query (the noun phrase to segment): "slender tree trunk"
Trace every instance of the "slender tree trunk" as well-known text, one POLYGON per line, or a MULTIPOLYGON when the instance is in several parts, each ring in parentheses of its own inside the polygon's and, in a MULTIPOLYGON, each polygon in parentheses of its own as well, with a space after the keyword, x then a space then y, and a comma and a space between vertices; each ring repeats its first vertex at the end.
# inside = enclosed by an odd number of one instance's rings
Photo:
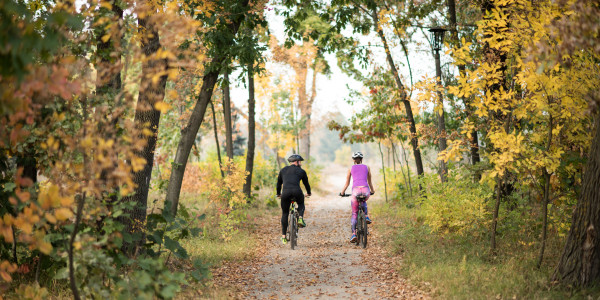
POLYGON ((600 281, 600 239, 598 239, 598 230, 600 226, 600 185, 600 115, 596 115, 594 136, 586 164, 580 197, 574 212, 571 227, 559 262, 553 276, 553 281, 557 281, 565 285, 580 286, 588 286, 596 284, 600 281))
POLYGON ((226 153, 229 160, 233 160, 233 155, 232 123, 231 106, 230 97, 229 74, 226 67, 224 72, 223 91, 223 108, 224 120, 226 131, 226 153))
POLYGON ((545 180, 543 200, 542 212, 543 216, 543 224, 541 242, 540 252, 538 258, 537 264, 536 265, 538 269, 540 268, 542 263, 546 244, 547 234, 547 222, 548 210, 550 187, 550 182, 551 174, 544 168, 543 175, 545 180))
POLYGON ((125 230, 130 234, 135 235, 139 234, 139 241, 134 245, 125 245, 125 248, 129 255, 133 255, 139 246, 145 243, 144 230, 144 226, 146 219, 146 215, 148 196, 152 172, 160 118, 160 111, 155 108, 155 104, 164 99, 167 76, 165 75, 161 76, 157 82, 151 80, 154 74, 167 71, 167 63, 166 59, 158 58, 153 57, 161 47, 158 32, 153 25, 148 24, 148 18, 138 18, 139 31, 142 35, 141 45, 144 55, 149 58, 142 63, 142 82, 146 82, 145 86, 140 90, 134 120, 137 128, 141 131, 145 126, 152 134, 148 136, 141 135, 147 142, 141 152, 135 153, 139 156, 145 159, 146 163, 143 169, 133 173, 133 181, 135 185, 135 193, 131 196, 125 197, 124 201, 136 203, 134 207, 129 213, 129 218, 123 218, 126 227, 125 230))
POLYGON ((382 166, 383 175, 384 179, 384 189, 386 202, 388 202, 387 187, 387 182, 386 177, 385 166, 384 162, 385 158, 382 151, 381 147, 381 143, 379 140, 378 144, 381 156, 382 166))
POLYGON ((415 122, 413 115, 411 106, 405 87, 401 81, 390 51, 386 38, 382 29, 379 25, 379 21, 377 11, 373 10, 372 16, 374 24, 374 28, 378 34, 383 44, 388 64, 393 74, 396 83, 401 95, 402 102, 404 103, 411 136, 411 143, 418 175, 420 176, 424 174, 424 172, 420 150, 419 148, 415 122))
MULTIPOLYGON (((438 143, 438 147, 440 152, 445 151, 447 146, 446 141, 445 119, 444 114, 443 101, 443 97, 442 92, 438 90, 438 107, 436 112, 438 119, 437 125, 438 143)), ((438 88, 442 88, 441 75, 441 66, 440 59, 439 50, 434 50, 435 63, 436 67, 436 79, 438 88)), ((439 160, 439 173, 441 182, 447 182, 447 168, 445 160, 439 160)))
POLYGON ((105 1, 111 3, 111 23, 118 27, 119 36, 115 39, 111 38, 106 40, 102 40, 107 33, 104 27, 99 28, 100 31, 97 35, 96 45, 97 47, 96 52, 100 62, 96 66, 97 71, 96 90, 96 95, 103 95, 120 90, 122 85, 121 74, 121 51, 122 29, 123 10, 116 1, 105 1), (114 55, 116 53, 119 55, 114 55))
MULTIPOLYGON (((210 71, 203 76, 203 82, 198 99, 187 124, 181 131, 181 138, 175 155, 165 201, 165 207, 173 217, 176 215, 182 182, 190 151, 193 144, 199 128, 202 122, 215 85, 218 78, 219 72, 215 71, 210 71)), ((241 13, 236 15, 229 25, 232 35, 236 35, 240 25, 244 18, 245 14, 241 13)), ((211 63, 216 66, 220 66, 227 57, 219 56, 214 59, 211 63)), ((239 4, 241 8, 246 8, 250 0, 242 0, 239 4)), ((226 47, 230 45, 231 41, 224 41, 222 45, 214 45, 216 46, 226 47)))
MULTIPOLYGON (((540 268, 542 263, 546 244, 547 230, 547 221, 548 207, 550 196, 550 183, 551 175, 545 166, 543 170, 543 175, 545 182, 543 194, 544 201, 543 204, 543 225, 541 243, 540 252, 537 264, 537 268, 540 268)), ((550 151, 552 142, 553 118, 550 112, 549 118, 548 133, 548 137, 546 149, 547 154, 550 151)))
POLYGON ((181 136, 175 156, 169 181, 165 202, 165 209, 168 209, 171 215, 176 216, 182 182, 189 155, 200 126, 202 124, 206 110, 219 74, 215 71, 211 71, 204 75, 202 87, 195 106, 189 119, 188 123, 181 131, 181 136))
POLYGON ((491 253, 495 255, 496 247, 496 232, 498 220, 500 202, 501 200, 502 180, 500 175, 497 176, 496 191, 496 199, 493 214, 492 226, 491 231, 491 253))
POLYGON ((408 156, 407 156, 405 148, 403 144, 403 141, 400 140, 400 144, 403 152, 403 157, 405 161, 405 164, 407 167, 408 182, 410 191, 410 196, 414 195, 413 194, 411 180, 411 172, 408 160, 408 156))
MULTIPOLYGON (((398 161, 402 175, 404 179, 405 184, 408 184, 410 192, 410 195, 412 195, 412 189, 410 181, 410 177, 409 179, 407 179, 406 174, 402 165, 401 159, 398 156, 397 150, 396 152, 394 149, 394 155, 395 157, 398 161)), ((408 169, 408 165, 407 163, 407 167, 408 169)), ((394 148, 395 150, 395 147, 394 148)))
POLYGON ((251 192, 252 182, 253 166, 255 153, 255 100, 254 77, 254 72, 252 64, 248 70, 249 91, 248 110, 249 108, 248 119, 248 133, 249 131, 248 145, 246 161, 246 172, 248 173, 243 187, 243 191, 249 199, 252 195, 251 192))
POLYGON ((214 133, 218 159, 220 172, 223 179, 225 176, 223 170, 222 160, 221 158, 220 147, 218 137, 217 124, 215 110, 213 102, 211 101, 210 103, 212 112, 213 122, 214 133))

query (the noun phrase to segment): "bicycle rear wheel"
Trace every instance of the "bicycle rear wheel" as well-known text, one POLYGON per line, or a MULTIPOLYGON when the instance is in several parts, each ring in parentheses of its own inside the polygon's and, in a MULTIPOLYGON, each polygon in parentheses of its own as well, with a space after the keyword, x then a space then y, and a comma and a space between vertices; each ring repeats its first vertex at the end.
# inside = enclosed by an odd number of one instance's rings
POLYGON ((363 233, 363 228, 362 223, 363 225, 362 219, 364 218, 361 211, 359 210, 357 219, 356 230, 356 234, 357 238, 356 242, 356 246, 359 246, 361 242, 363 233))
POLYGON ((291 242, 291 249, 294 250, 297 244, 298 221, 298 219, 296 213, 295 213, 291 215, 291 228, 290 232, 291 242))
POLYGON ((366 248, 367 244, 367 240, 368 232, 366 217, 365 218, 364 213, 361 213, 362 217, 361 220, 361 224, 362 230, 361 235, 358 241, 361 245, 363 249, 366 248))

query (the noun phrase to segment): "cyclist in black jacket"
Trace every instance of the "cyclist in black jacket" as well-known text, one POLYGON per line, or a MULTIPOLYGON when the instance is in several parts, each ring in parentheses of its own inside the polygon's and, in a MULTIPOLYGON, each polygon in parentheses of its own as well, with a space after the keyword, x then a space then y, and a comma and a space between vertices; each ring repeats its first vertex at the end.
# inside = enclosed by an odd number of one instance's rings
POLYGON ((306 190, 306 197, 310 197, 311 193, 311 190, 306 172, 301 167, 301 163, 304 159, 299 154, 293 154, 288 159, 290 165, 281 169, 278 176, 276 188, 277 196, 281 198, 281 203, 282 215, 281 219, 282 231, 282 243, 286 245, 287 241, 285 235, 287 230, 289 210, 292 198, 294 198, 298 206, 299 217, 298 224, 300 228, 305 227, 306 223, 303 219, 305 209, 304 200, 304 195, 300 186, 300 181, 302 181, 306 190), (282 191, 282 185, 283 187, 283 194, 282 191))

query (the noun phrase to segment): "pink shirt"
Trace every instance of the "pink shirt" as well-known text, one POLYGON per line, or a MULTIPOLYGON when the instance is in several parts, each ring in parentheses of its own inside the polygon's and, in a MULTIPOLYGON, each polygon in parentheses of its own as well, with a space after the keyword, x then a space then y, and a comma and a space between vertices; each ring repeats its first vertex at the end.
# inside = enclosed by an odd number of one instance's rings
POLYGON ((367 166, 363 164, 356 164, 351 167, 351 174, 353 181, 353 188, 359 186, 367 186, 368 188, 368 173, 369 171, 367 166))

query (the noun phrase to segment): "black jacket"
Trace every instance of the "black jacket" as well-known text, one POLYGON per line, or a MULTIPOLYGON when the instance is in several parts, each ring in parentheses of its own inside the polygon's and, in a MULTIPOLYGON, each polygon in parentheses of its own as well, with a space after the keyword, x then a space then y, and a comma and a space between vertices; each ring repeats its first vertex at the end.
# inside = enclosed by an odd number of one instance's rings
POLYGON ((285 167, 281 169, 278 176, 277 185, 277 195, 281 195, 282 186, 287 191, 302 191, 300 187, 300 181, 302 181, 306 189, 306 194, 311 194, 311 190, 306 172, 300 167, 295 165, 291 165, 285 167))

